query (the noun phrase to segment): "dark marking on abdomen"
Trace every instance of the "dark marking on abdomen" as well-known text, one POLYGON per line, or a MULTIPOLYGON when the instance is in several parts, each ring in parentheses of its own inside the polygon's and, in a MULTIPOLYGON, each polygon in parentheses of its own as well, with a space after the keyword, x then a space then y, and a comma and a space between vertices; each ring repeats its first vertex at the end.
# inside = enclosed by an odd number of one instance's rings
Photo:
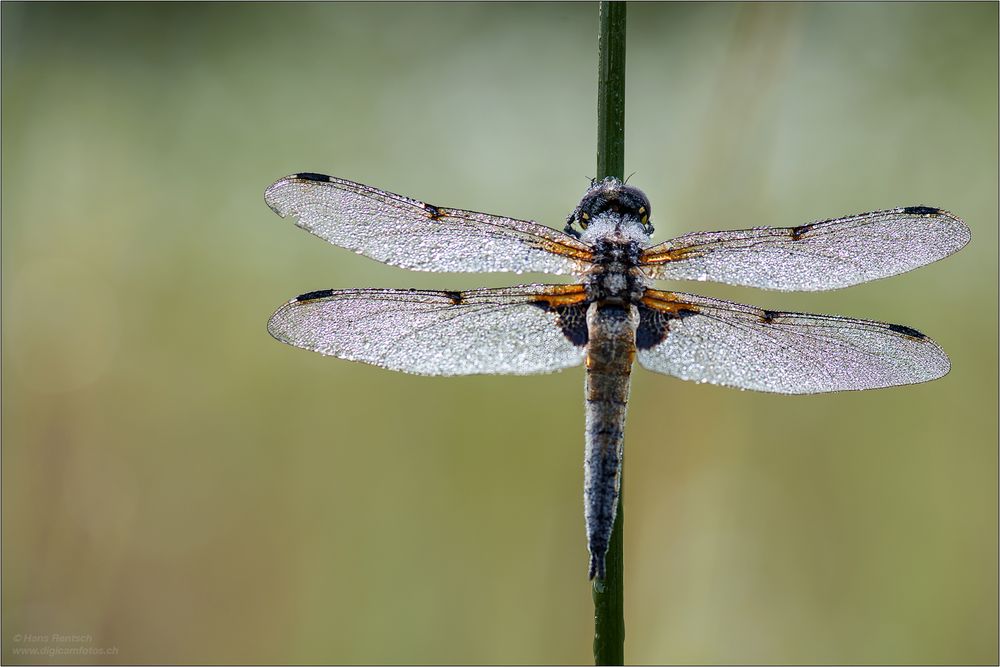
POLYGON ((330 176, 322 174, 309 172, 301 172, 292 177, 297 179, 321 182, 329 182, 332 180, 330 176))
POLYGON ((893 332, 921 340, 928 338, 924 334, 912 328, 903 325, 893 324, 889 324, 888 329, 893 332))
POLYGON ((604 316, 614 321, 623 321, 627 318, 628 314, 625 307, 617 303, 609 304, 598 303, 597 307, 602 316, 604 316))
MULTIPOLYGON (((619 428, 615 426, 603 426, 590 430, 590 434, 595 438, 599 436, 610 441, 616 441, 624 437, 623 431, 619 428)), ((626 401, 602 401, 606 404, 624 408, 626 405, 626 401)))
POLYGON ((443 214, 439 207, 429 204, 424 203, 424 209, 428 212, 430 219, 435 220, 439 220, 443 215, 443 214))
POLYGON ((903 213, 919 215, 937 215, 943 213, 942 209, 920 205, 918 206, 912 206, 903 208, 903 213))
POLYGON ((626 405, 626 402, 612 398, 600 397, 585 397, 585 403, 603 403, 611 405, 618 405, 622 406, 626 405))
POLYGON ((295 298, 295 302, 309 301, 329 297, 335 292, 331 289, 327 289, 325 290, 321 290, 310 292, 300 295, 295 298))

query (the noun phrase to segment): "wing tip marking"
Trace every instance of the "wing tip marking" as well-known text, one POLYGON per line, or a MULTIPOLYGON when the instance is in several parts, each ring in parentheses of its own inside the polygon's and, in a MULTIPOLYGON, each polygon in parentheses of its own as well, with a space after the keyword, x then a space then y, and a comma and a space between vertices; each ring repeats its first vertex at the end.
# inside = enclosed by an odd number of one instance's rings
POLYGON ((282 218, 286 217, 291 212, 286 205, 279 201, 278 191, 290 181, 333 182, 333 177, 323 174, 311 172, 299 172, 280 179, 270 185, 265 191, 264 199, 267 204, 272 210, 282 218))
POLYGON ((312 172, 300 172, 288 177, 291 179, 321 182, 330 182, 333 180, 330 176, 323 174, 312 172))
POLYGON ((944 223, 951 223, 949 229, 955 242, 954 248, 947 253, 951 254, 964 247, 971 241, 972 233, 968 225, 958 216, 946 210, 937 207, 922 205, 915 205, 897 209, 901 214, 914 215, 944 223))
POLYGON ((330 289, 325 289, 323 290, 318 290, 305 293, 296 297, 291 301, 296 303, 300 302, 311 301, 332 296, 335 290, 330 289))
POLYGON ((925 216, 934 216, 946 214, 944 210, 939 208, 922 205, 918 205, 914 206, 909 206, 902 208, 902 213, 925 216))
POLYGON ((896 324, 889 324, 888 328, 891 332, 903 335, 907 337, 919 340, 927 340, 928 338, 925 334, 913 328, 904 325, 896 324))

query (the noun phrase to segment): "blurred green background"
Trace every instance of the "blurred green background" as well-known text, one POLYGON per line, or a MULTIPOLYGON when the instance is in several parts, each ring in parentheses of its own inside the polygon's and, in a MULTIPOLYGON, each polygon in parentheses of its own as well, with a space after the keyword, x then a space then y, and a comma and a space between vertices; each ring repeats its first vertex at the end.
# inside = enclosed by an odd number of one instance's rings
MULTIPOLYGON (((532 377, 419 378, 326 358, 281 345, 267 336, 265 320, 285 299, 313 289, 362 286, 466 288, 549 279, 542 276, 434 275, 404 272, 324 244, 271 213, 261 197, 269 182, 297 170, 330 173, 437 203, 529 218, 560 227, 595 172, 597 8, 590 4, 2 4, 3 662, 68 661, 14 651, 52 646, 118 649, 116 654, 72 656, 71 662, 589 663, 592 613, 582 512, 582 370, 532 377)), ((694 291, 764 306, 905 322, 935 337, 953 358, 951 375, 927 385, 853 394, 785 397, 696 385, 636 369, 626 441, 626 659, 636 663, 988 663, 997 661, 997 4, 917 4, 633 4, 629 10, 626 172, 651 197, 658 240, 692 230, 781 225, 900 205, 931 204, 966 218, 974 242, 953 258, 906 275, 837 292, 796 295, 697 284, 694 291)))

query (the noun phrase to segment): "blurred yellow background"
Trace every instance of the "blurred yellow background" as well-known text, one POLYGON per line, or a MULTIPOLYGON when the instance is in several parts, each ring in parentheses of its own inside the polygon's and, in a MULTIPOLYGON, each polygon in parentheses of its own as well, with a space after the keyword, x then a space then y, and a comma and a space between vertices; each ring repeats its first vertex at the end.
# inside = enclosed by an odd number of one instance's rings
MULTIPOLYGON (((3 662, 67 662, 15 650, 60 645, 54 635, 89 635, 63 644, 118 649, 114 655, 73 657, 72 662, 588 663, 592 613, 582 512, 582 370, 532 377, 418 378, 323 357, 276 343, 264 329, 269 314, 289 297, 314 289, 385 286, 459 289, 549 279, 542 276, 432 275, 401 271, 324 244, 271 213, 261 197, 269 182, 297 170, 329 173, 440 204, 534 219, 561 228, 595 171, 597 8, 589 4, 2 4, 3 662)), ((634 663, 988 663, 997 661, 997 4, 899 4, 631 4, 629 11, 626 173, 650 196, 659 241, 686 231, 800 223, 872 209, 927 203, 957 212, 973 230, 973 243, 955 257, 903 276, 832 293, 786 294, 704 285, 676 287, 762 306, 874 318, 913 326, 935 338, 952 355, 952 374, 928 385, 850 394, 786 397, 697 385, 636 369, 626 439, 626 657, 634 663)))

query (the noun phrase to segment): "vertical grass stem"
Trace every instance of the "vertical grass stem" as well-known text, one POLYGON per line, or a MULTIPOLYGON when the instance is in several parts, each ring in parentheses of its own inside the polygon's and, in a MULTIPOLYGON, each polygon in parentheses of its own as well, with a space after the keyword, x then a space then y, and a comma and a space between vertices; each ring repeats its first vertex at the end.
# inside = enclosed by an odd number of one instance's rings
MULTIPOLYGON (((598 104, 597 178, 602 179, 608 176, 624 179, 625 68, 626 3, 606 1, 600 1, 598 55, 599 63, 598 104)), ((623 493, 619 498, 617 514, 606 558, 606 579, 594 579, 592 592, 595 608, 594 654, 595 665, 624 665, 623 548, 623 493)))

